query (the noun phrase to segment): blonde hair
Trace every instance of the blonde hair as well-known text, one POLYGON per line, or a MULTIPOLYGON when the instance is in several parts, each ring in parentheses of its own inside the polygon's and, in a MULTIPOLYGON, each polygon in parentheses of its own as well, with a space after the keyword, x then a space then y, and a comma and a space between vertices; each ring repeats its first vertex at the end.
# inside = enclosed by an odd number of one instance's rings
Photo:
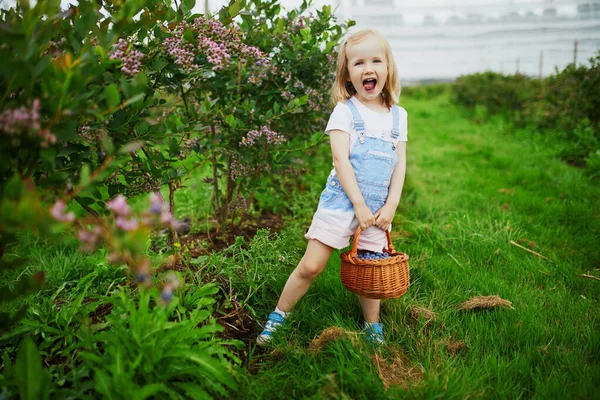
POLYGON ((336 76, 331 91, 331 99, 334 105, 340 102, 344 102, 356 94, 356 90, 349 81, 348 64, 346 49, 348 43, 353 44, 359 43, 365 38, 369 36, 375 37, 383 48, 387 61, 388 74, 386 82, 382 92, 382 101, 389 107, 395 105, 399 100, 401 88, 396 65, 392 53, 391 48, 387 40, 378 32, 374 30, 361 30, 347 37, 340 45, 337 60, 336 76))

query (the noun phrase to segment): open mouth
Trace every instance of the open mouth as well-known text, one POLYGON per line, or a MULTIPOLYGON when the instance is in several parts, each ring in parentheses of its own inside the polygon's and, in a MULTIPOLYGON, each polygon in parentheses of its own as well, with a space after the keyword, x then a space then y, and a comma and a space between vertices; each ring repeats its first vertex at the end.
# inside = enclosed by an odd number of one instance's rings
POLYGON ((374 90, 377 83, 377 80, 374 78, 368 78, 363 80, 363 88, 364 86, 365 90, 370 91, 374 90))

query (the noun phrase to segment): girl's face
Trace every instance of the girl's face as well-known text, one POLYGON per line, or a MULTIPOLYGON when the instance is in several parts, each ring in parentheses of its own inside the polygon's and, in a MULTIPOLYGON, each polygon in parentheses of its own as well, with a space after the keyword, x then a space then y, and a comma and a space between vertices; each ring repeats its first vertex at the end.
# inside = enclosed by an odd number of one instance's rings
POLYGON ((346 54, 348 66, 349 80, 355 88, 357 98, 364 104, 380 105, 382 102, 381 94, 385 86, 387 78, 388 72, 387 58, 383 47, 375 37, 371 35, 364 38, 359 42, 354 44, 348 43, 346 47, 346 54))

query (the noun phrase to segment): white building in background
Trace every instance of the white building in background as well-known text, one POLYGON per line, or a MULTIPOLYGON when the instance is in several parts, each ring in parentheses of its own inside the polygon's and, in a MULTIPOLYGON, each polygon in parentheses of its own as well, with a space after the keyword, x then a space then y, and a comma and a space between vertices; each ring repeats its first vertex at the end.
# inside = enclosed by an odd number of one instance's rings
POLYGON ((518 72, 534 76, 546 76, 576 60, 580 63, 586 62, 600 50, 600 0, 423 0, 419 1, 379 0, 347 0, 337 9, 341 19, 350 18, 358 23, 353 29, 375 28, 387 37, 393 49, 400 73, 405 83, 441 79, 453 79, 461 75, 489 70, 509 74, 518 72))
POLYGON ((403 16, 399 8, 395 8, 393 0, 368 0, 361 4, 356 0, 352 0, 350 3, 351 17, 360 25, 366 25, 374 27, 391 27, 404 24, 403 16))
POLYGON ((578 14, 582 19, 595 19, 600 18, 600 0, 593 0, 591 1, 582 1, 578 4, 577 8, 578 14))

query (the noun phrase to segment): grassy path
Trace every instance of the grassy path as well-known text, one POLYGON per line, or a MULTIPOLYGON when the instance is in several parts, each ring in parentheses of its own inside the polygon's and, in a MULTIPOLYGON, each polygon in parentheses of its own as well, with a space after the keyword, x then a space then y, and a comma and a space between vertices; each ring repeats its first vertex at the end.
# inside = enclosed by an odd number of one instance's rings
MULTIPOLYGON (((355 333, 362 322, 357 298, 344 290, 339 279, 339 253, 335 252, 324 274, 318 278, 298 307, 271 352, 254 354, 249 361, 250 374, 241 394, 250 398, 470 398, 599 398, 600 390, 597 384, 600 373, 600 282, 579 276, 585 274, 600 276, 600 189, 589 182, 581 171, 567 166, 523 132, 512 132, 500 122, 478 124, 468 121, 444 96, 431 100, 404 99, 403 106, 409 111, 409 165, 405 192, 395 222, 393 239, 397 248, 411 255, 412 286, 405 297, 384 302, 382 317, 386 327, 387 345, 382 351, 378 366, 373 360, 373 352, 362 343, 352 344, 352 333, 313 352, 307 350, 313 338, 332 325, 355 333), (496 295, 513 303, 513 309, 457 311, 457 306, 473 296, 496 295), (378 372, 387 373, 388 382, 399 383, 386 391, 378 372), (548 258, 542 259, 510 243, 511 240, 548 258), (433 320, 424 310, 435 312, 433 320)), ((282 285, 293 266, 278 271, 277 281, 282 285)), ((323 166, 323 180, 329 169, 323 166)))

